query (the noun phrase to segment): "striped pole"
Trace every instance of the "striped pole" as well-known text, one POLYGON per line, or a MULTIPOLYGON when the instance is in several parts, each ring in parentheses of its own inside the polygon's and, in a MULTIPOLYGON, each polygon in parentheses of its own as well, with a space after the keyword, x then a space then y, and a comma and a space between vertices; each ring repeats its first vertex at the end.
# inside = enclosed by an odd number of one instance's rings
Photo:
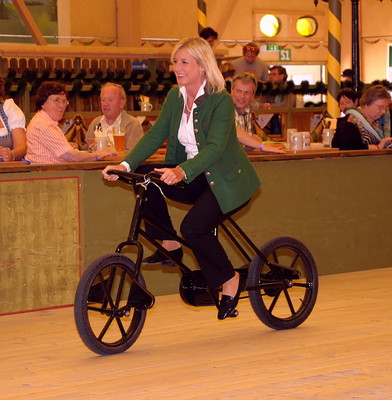
POLYGON ((206 2, 202 0, 197 0, 198 8, 198 32, 199 34, 201 30, 207 27, 207 11, 206 2))
POLYGON ((340 87, 341 61, 341 0, 329 0, 328 27, 328 83, 327 106, 327 110, 329 115, 334 118, 338 118, 340 114, 337 98, 340 87))

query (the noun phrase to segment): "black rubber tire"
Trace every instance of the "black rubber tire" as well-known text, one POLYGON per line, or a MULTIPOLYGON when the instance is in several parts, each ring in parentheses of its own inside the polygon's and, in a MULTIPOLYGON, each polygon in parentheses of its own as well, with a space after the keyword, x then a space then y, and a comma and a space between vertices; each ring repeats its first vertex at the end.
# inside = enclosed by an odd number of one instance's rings
POLYGON ((252 260, 249 267, 247 282, 249 289, 249 298, 254 311, 261 321, 270 328, 279 330, 295 328, 304 322, 310 314, 315 304, 318 290, 318 274, 315 262, 309 250, 299 241, 290 237, 278 237, 267 242, 260 248, 260 252, 271 262, 278 263, 289 268, 270 267, 256 255, 252 260), (251 289, 251 287, 268 282, 272 284, 267 288, 251 289))
MULTIPOLYGON (((128 258, 119 254, 109 254, 96 259, 86 270, 81 277, 76 291, 74 309, 74 315, 77 329, 81 338, 87 347, 94 352, 101 355, 117 354, 126 351, 137 340, 142 330, 146 316, 146 310, 127 306, 127 301, 130 291, 131 283, 135 281, 135 264, 128 258), (106 294, 103 285, 108 289, 106 294)), ((140 272, 136 281, 145 288, 145 282, 140 272)))

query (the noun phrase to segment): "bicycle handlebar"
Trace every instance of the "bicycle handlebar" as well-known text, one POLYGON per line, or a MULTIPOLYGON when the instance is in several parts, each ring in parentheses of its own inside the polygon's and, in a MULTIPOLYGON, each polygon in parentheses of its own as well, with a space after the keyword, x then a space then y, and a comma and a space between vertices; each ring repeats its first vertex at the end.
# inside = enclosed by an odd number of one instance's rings
MULTIPOLYGON (((128 172, 116 170, 109 170, 106 172, 110 175, 117 175, 121 181, 129 184, 134 185, 145 183, 147 184, 152 181, 159 184, 164 184, 164 182, 160 180, 161 174, 155 171, 152 171, 146 174, 141 174, 133 172, 128 172)), ((181 181, 174 185, 172 185, 180 188, 184 188, 184 183, 181 181)))

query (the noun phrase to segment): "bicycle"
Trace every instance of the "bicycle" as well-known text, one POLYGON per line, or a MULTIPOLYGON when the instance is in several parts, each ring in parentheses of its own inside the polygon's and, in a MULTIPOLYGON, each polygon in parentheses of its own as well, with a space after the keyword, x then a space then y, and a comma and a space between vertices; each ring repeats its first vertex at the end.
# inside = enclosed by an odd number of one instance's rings
MULTIPOLYGON (((115 253, 104 255, 92 262, 82 275, 76 290, 74 309, 74 315, 77 329, 82 340, 89 349, 100 355, 114 354, 124 352, 134 344, 143 329, 147 311, 154 305, 155 298, 147 289, 141 270, 143 255, 143 246, 139 239, 139 235, 163 253, 180 269, 182 275, 179 287, 180 296, 185 303, 194 306, 210 306, 219 304, 219 289, 209 290, 199 269, 191 269, 167 251, 156 241, 148 235, 141 225, 142 221, 146 222, 166 233, 186 247, 188 246, 183 238, 168 231, 143 215, 143 205, 148 184, 163 184, 154 173, 144 175, 113 170, 108 172, 119 175, 119 179, 129 184, 139 186, 128 238, 117 246, 115 253), (120 252, 127 246, 135 246, 137 251, 135 262, 120 252)), ((246 286, 244 290, 249 294, 240 299, 249 297, 252 308, 257 316, 265 325, 275 330, 291 329, 300 325, 308 318, 315 304, 318 290, 318 274, 315 262, 309 250, 299 241, 290 237, 278 237, 270 240, 258 248, 231 217, 219 226, 245 259, 245 264, 235 270, 246 277, 246 286), (250 250, 254 253, 253 258, 249 254, 250 250)), ((236 317, 238 313, 236 309, 232 316, 236 317)))

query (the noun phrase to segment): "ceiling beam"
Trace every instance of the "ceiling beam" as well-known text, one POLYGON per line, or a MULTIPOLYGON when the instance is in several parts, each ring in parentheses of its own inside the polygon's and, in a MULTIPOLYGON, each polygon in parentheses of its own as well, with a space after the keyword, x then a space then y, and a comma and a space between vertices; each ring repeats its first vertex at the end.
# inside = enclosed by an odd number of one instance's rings
POLYGON ((12 0, 13 3, 23 21, 31 35, 36 45, 47 45, 47 43, 40 31, 32 16, 24 2, 25 1, 19 0, 12 0))

